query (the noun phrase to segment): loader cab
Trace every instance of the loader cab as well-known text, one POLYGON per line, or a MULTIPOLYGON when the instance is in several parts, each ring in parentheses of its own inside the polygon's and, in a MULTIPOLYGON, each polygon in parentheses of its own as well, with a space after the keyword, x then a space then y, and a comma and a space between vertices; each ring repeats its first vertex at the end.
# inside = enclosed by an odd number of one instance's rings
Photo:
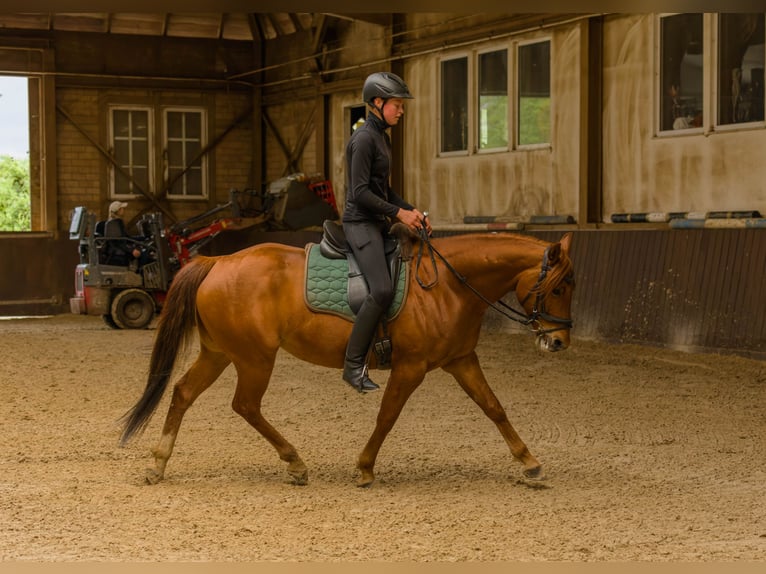
POLYGON ((69 232, 70 239, 78 241, 80 261, 75 270, 75 294, 70 300, 70 310, 76 314, 100 315, 109 327, 124 329, 138 329, 147 327, 161 307, 174 272, 171 250, 164 235, 161 214, 144 215, 138 226, 143 232, 140 240, 128 240, 129 245, 139 245, 150 253, 150 262, 138 268, 135 260, 118 256, 117 246, 127 242, 121 231, 111 230, 107 222, 96 221, 96 215, 83 206, 73 209, 69 232))

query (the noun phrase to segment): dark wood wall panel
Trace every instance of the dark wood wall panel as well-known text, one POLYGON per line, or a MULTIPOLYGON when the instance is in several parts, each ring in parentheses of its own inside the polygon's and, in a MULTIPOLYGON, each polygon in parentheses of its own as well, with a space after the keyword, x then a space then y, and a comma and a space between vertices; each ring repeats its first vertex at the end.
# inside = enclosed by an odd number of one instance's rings
MULTIPOLYGON (((703 349, 766 358, 766 233, 758 229, 689 229, 677 230, 575 231, 573 246, 577 283, 574 302, 575 335, 619 342, 646 343, 692 350, 703 349)), ((527 232, 547 240, 554 240, 561 234, 527 232)))

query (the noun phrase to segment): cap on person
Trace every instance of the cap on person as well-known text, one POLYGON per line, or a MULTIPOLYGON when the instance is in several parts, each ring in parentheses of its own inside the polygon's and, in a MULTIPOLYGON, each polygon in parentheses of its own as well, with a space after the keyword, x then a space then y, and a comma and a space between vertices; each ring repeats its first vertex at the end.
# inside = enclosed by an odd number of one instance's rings
POLYGON ((109 214, 112 215, 116 215, 120 209, 127 207, 128 204, 124 202, 118 201, 114 201, 110 204, 109 209, 109 214))

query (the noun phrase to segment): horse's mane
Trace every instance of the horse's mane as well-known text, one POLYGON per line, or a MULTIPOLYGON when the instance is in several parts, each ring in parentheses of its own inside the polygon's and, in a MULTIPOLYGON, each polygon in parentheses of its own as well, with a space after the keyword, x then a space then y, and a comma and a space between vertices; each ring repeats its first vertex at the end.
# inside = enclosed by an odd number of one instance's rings
POLYGON ((532 289, 532 292, 541 294, 543 296, 550 294, 554 289, 564 281, 573 282, 573 265, 571 260, 565 252, 561 251, 560 258, 553 266, 549 268, 544 279, 532 289))

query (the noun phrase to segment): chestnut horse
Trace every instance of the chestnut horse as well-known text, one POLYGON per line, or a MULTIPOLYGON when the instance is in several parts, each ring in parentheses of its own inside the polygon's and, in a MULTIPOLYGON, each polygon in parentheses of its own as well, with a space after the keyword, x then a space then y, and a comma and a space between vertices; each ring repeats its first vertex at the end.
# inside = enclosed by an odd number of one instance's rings
MULTIPOLYGON (((304 300, 306 254, 305 249, 266 242, 223 257, 198 256, 175 276, 159 318, 146 387, 140 399, 123 417, 122 445, 146 427, 169 382, 178 353, 193 336, 196 324, 200 348, 196 360, 176 384, 159 443, 153 451, 156 467, 146 473, 149 484, 162 480, 186 411, 232 362, 238 376, 232 407, 275 448, 295 484, 307 484, 308 470, 292 444, 262 416, 261 406, 280 347, 303 361, 341 370, 352 323, 339 316, 311 311, 304 300)), ((535 334, 538 348, 548 351, 564 350, 569 344, 570 308, 574 285, 573 268, 569 255, 571 233, 565 234, 557 244, 522 235, 483 233, 440 238, 407 240, 419 255, 404 262, 410 266, 408 295, 398 316, 387 325, 393 346, 390 375, 385 386, 374 430, 358 459, 359 486, 370 486, 375 480, 373 469, 380 448, 414 390, 423 382, 426 373, 439 367, 450 374, 496 425, 516 459, 523 465, 523 475, 530 479, 543 479, 542 467, 510 424, 504 409, 486 380, 475 352, 485 311, 512 290, 525 312, 516 311, 535 334)))

